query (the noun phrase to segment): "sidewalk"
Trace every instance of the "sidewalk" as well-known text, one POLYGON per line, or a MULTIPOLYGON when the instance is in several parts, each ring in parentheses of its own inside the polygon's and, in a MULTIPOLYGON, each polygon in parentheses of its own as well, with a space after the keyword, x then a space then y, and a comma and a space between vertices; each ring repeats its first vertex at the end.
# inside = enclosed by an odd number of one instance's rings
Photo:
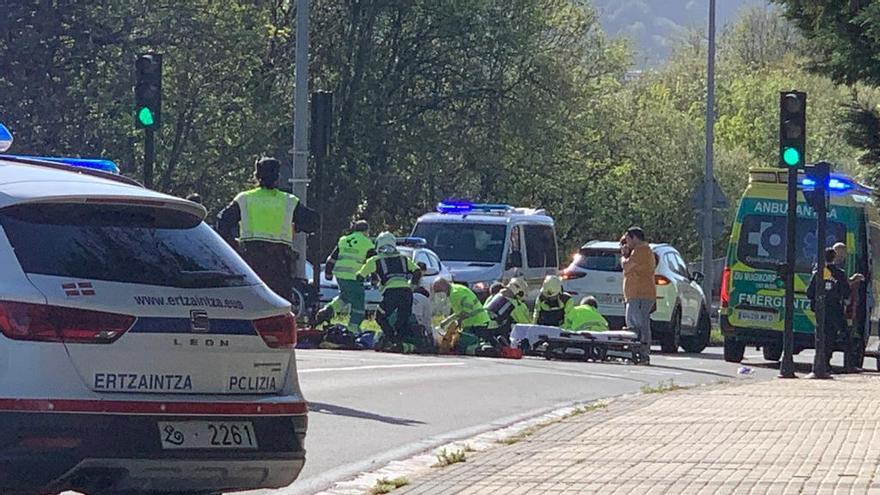
POLYGON ((611 402, 608 407, 587 412, 555 423, 516 443, 469 455, 467 460, 414 479, 412 485, 394 491, 394 495, 449 494, 703 494, 809 494, 844 493, 880 495, 880 375, 850 375, 830 381, 799 380, 745 381, 736 383, 639 396, 611 402))

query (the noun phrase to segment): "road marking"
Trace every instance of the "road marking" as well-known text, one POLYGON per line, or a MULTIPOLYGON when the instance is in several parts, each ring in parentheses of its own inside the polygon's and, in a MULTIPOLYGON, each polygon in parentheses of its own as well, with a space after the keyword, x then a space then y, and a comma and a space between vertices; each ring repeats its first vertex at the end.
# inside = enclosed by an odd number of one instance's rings
POLYGON ((444 367, 457 366, 461 366, 465 364, 464 362, 451 362, 447 363, 431 363, 409 364, 372 365, 346 367, 324 368, 317 368, 298 370, 298 374, 309 373, 323 372, 344 371, 355 371, 379 369, 415 368, 444 367))
POLYGON ((653 370, 649 370, 644 368, 638 370, 634 369, 627 370, 628 373, 635 374, 640 374, 660 376, 675 375, 680 375, 683 373, 672 371, 653 370))

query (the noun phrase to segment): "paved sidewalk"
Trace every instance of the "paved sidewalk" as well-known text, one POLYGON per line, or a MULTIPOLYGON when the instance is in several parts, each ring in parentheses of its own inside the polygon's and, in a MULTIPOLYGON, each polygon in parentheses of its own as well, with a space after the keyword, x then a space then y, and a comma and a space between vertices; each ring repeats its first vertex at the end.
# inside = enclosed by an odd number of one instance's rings
POLYGON ((578 415, 549 426, 515 444, 468 455, 466 462, 443 468, 414 480, 414 484, 395 491, 394 495, 449 494, 692 494, 810 494, 843 493, 880 495, 880 375, 850 375, 830 381, 796 380, 753 381, 748 379, 736 383, 641 396, 612 402, 608 407, 578 415))

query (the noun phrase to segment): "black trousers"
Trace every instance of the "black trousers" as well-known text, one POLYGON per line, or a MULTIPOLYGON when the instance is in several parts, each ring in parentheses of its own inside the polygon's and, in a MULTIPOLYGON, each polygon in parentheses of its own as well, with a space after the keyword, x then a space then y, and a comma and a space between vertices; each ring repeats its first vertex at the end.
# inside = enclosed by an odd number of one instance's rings
POLYGON ((388 339, 394 342, 399 342, 404 338, 409 336, 409 328, 410 318, 412 314, 412 307, 413 299, 412 290, 408 288, 393 288, 384 290, 382 301, 377 316, 377 320, 383 332, 388 339))
POLYGON ((843 307, 830 304, 826 306, 825 323, 825 334, 826 360, 830 362, 833 352, 838 346, 839 341, 845 345, 849 341, 846 329, 846 319, 843 307))
POLYGON ((241 247, 244 259, 270 289, 286 300, 291 301, 293 292, 292 259, 292 249, 284 244, 260 241, 250 241, 242 243, 241 247))

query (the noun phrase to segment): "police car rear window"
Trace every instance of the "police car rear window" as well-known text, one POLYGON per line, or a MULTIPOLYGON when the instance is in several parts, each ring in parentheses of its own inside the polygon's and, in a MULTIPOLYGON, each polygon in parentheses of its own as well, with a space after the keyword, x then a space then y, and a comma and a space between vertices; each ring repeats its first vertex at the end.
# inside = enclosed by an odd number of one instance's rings
POLYGON ((575 264, 582 269, 599 271, 614 272, 622 272, 621 256, 619 251, 613 251, 590 249, 582 248, 575 260, 575 264))
POLYGON ((211 228, 190 214, 162 208, 120 205, 48 204, 32 204, 12 207, 0 211, 0 222, 25 273, 129 283, 190 288, 223 287, 253 285, 259 283, 252 271, 211 228))

